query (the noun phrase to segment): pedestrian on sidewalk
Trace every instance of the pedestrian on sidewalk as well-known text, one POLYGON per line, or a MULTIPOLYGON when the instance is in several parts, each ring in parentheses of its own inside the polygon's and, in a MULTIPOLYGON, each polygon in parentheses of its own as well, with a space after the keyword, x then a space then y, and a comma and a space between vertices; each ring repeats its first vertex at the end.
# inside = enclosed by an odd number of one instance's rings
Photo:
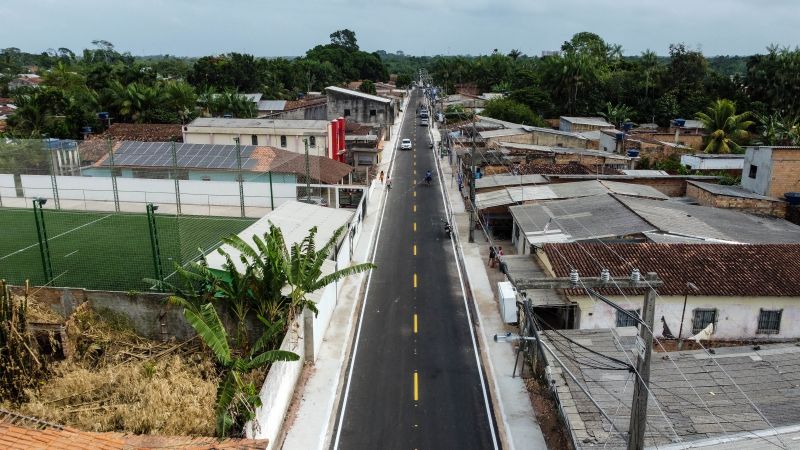
POLYGON ((392 179, 389 177, 387 177, 386 180, 386 184, 387 190, 390 190, 391 188, 392 179))
POLYGON ((496 252, 494 246, 490 246, 489 257, 489 267, 493 268, 496 255, 496 252))
POLYGON ((381 171, 379 175, 380 182, 383 184, 384 182, 384 178, 385 176, 384 171, 381 171))
POLYGON ((497 252, 495 258, 496 261, 502 270, 502 262, 501 257, 504 256, 504 251, 503 253, 502 247, 498 247, 497 252))

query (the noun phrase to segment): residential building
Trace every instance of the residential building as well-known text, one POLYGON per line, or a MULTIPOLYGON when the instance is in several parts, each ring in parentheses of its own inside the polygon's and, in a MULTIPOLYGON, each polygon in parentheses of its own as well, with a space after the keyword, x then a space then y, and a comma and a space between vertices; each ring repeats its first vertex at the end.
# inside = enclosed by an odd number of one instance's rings
POLYGON ((742 176, 742 187, 754 193, 766 196, 781 198, 788 192, 800 192, 800 147, 748 147, 746 150, 742 176))
POLYGON ((385 139, 389 139, 390 130, 397 112, 397 101, 385 97, 368 94, 358 91, 329 85, 326 89, 327 97, 327 119, 333 120, 343 116, 346 120, 383 128, 385 132, 385 139))
POLYGON ((304 154, 307 142, 310 155, 329 156, 328 141, 328 122, 323 120, 244 119, 224 118, 197 118, 189 124, 183 126, 183 142, 193 144, 208 144, 235 145, 235 139, 239 139, 240 145, 268 146, 300 154, 304 154))
MULTIPOLYGON (((676 336, 682 327, 684 338, 695 335, 713 323, 713 338, 722 340, 759 339, 800 339, 800 329, 792 325, 800 318, 800 283, 795 279, 800 267, 800 244, 679 244, 582 242, 546 244, 537 249, 536 256, 548 276, 567 277, 574 268, 583 278, 597 278, 602 269, 607 269, 612 277, 629 277, 634 267, 643 274, 655 273, 664 284, 657 289, 655 318, 664 318, 663 325, 654 328, 654 335, 659 338, 676 336)), ((629 324, 625 316, 580 288, 564 290, 565 307, 574 308, 574 323, 565 325, 569 328, 589 329, 612 328, 629 324)), ((644 290, 620 289, 610 286, 596 291, 626 309, 634 312, 642 307, 644 290)))
MULTIPOLYGON (((800 375, 800 350, 793 342, 743 347, 724 347, 652 354, 649 369, 650 377, 644 439, 644 447, 671 450, 694 448, 717 450, 780 448, 798 449, 800 405, 793 397, 800 375)), ((553 396, 573 448, 580 450, 603 448, 622 449, 627 446, 635 377, 625 365, 633 366, 642 351, 633 326, 613 329, 542 331, 540 335, 539 355, 535 358, 553 396)))
POLYGON ((573 117, 563 116, 560 117, 559 130, 570 132, 580 132, 597 130, 614 128, 614 126, 601 117, 573 117))
POLYGON ((501 141, 506 142, 556 147, 561 147, 587 149, 597 149, 597 143, 577 133, 566 132, 547 128, 524 126, 517 128, 506 128, 495 130, 483 131, 479 133, 479 137, 486 142, 488 147, 501 141))
POLYGON ((8 83, 8 87, 9 91, 14 91, 21 88, 37 88, 43 80, 39 75, 31 73, 21 74, 19 75, 8 83))
POLYGON ((705 172, 724 172, 737 175, 741 175, 745 159, 745 155, 737 154, 715 154, 698 153, 694 154, 685 154, 681 155, 681 164, 687 166, 687 170, 705 172))
POLYGON ((500 140, 495 146, 505 151, 509 156, 523 156, 524 160, 529 162, 533 160, 553 164, 566 164, 573 163, 590 166, 601 166, 619 170, 635 168, 635 159, 628 156, 597 150, 578 148, 568 148, 564 147, 514 143, 500 140))
POLYGON ((296 100, 261 100, 258 107, 259 113, 259 117, 264 117, 273 119, 294 120, 327 120, 327 97, 320 95, 312 95, 309 93, 306 97, 296 100))

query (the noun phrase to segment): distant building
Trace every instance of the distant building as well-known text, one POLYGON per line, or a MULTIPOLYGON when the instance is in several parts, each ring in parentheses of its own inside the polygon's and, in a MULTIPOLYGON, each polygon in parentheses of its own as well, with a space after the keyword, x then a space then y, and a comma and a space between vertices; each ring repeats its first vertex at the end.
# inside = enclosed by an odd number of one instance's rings
POLYGON ((717 172, 722 171, 732 173, 741 174, 742 170, 744 166, 745 156, 740 154, 712 154, 701 153, 697 154, 685 154, 681 156, 681 164, 686 166, 690 171, 713 172, 717 172))
POLYGON ((614 125, 610 124, 603 117, 573 117, 561 116, 559 123, 559 131, 576 132, 591 131, 605 129, 613 129, 614 125))
POLYGON ((345 120, 384 128, 386 140, 390 138, 389 134, 397 112, 397 102, 390 98, 368 94, 358 91, 329 85, 326 89, 327 95, 327 119, 333 120, 343 116, 345 120))
POLYGON ((8 83, 8 87, 9 91, 14 91, 21 88, 28 87, 33 88, 37 88, 43 80, 40 76, 32 73, 22 74, 19 75, 8 83))
POLYGON ((222 118, 198 118, 183 127, 183 142, 194 144, 213 144, 234 145, 237 137, 241 145, 268 146, 296 153, 305 153, 305 140, 307 140, 310 154, 321 156, 327 156, 328 122, 321 120, 244 119, 222 118))

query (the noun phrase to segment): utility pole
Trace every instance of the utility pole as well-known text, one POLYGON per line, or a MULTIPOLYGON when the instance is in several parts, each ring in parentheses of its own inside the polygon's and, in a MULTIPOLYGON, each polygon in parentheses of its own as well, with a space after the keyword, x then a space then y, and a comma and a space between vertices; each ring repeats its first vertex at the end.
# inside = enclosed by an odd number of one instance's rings
POLYGON ((629 430, 628 450, 643 450, 646 423, 653 336, 652 331, 654 325, 656 288, 664 284, 655 273, 649 273, 643 280, 638 269, 634 269, 629 278, 611 278, 608 270, 603 270, 598 278, 589 278, 581 279, 577 271, 573 269, 569 277, 541 278, 518 278, 508 273, 509 279, 519 293, 529 289, 566 289, 585 288, 591 296, 607 304, 621 313, 633 318, 639 325, 639 348, 636 366, 637 375, 632 403, 629 430), (641 319, 632 314, 612 301, 595 291, 605 287, 619 289, 646 289, 641 319))
POLYGON ((631 411, 629 429, 628 450, 643 450, 646 424, 650 373, 650 363, 652 352, 653 335, 652 330, 654 323, 656 291, 651 288, 646 291, 642 312, 642 319, 644 323, 639 325, 639 338, 642 346, 639 350, 636 367, 638 375, 635 382, 631 411))
POLYGON ((306 202, 310 204, 310 170, 309 151, 308 138, 304 139, 305 153, 305 167, 306 189, 306 202))
POLYGON ((470 155, 470 172, 469 181, 470 183, 469 188, 470 208, 468 242, 470 243, 474 243, 474 233, 476 216, 475 193, 475 169, 476 171, 475 160, 476 147, 475 136, 476 132, 475 113, 475 102, 473 99, 472 124, 472 143, 470 155))

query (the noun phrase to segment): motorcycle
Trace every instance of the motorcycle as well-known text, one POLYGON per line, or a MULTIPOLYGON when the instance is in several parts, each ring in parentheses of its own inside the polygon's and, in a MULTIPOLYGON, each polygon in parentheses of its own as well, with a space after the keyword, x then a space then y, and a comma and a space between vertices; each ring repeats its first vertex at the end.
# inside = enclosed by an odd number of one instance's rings
POLYGON ((452 233, 452 229, 450 224, 446 220, 442 219, 442 221, 444 225, 444 230, 448 238, 450 238, 452 233))

